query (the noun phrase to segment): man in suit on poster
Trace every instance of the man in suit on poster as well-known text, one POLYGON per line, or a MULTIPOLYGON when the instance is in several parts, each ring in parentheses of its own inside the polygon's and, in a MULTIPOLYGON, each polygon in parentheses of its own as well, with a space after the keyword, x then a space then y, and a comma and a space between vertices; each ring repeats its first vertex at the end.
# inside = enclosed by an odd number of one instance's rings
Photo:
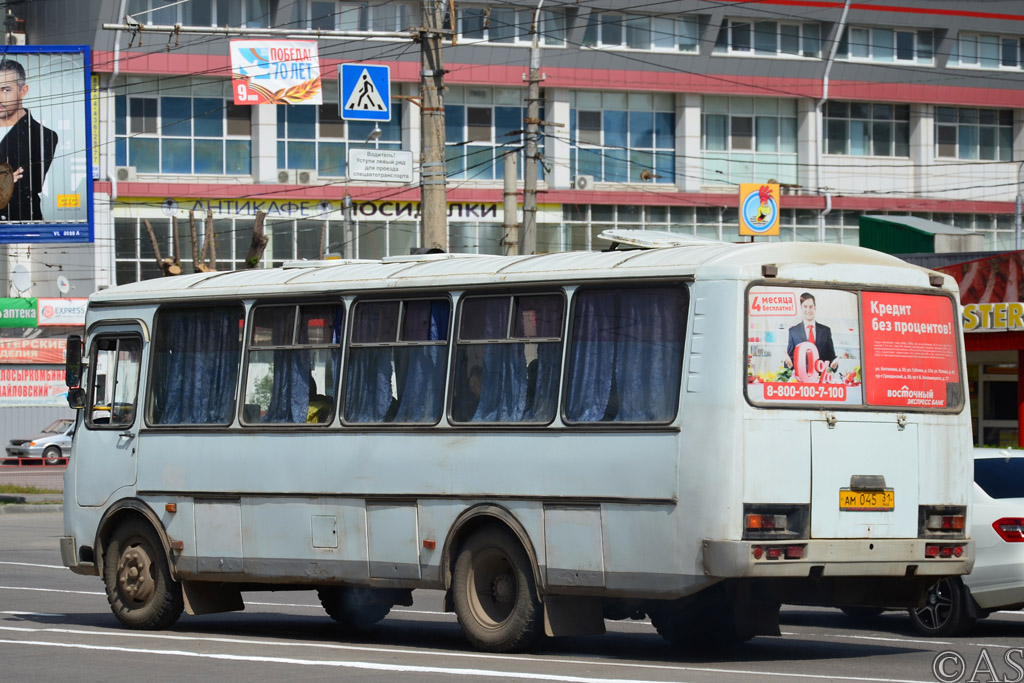
POLYGON ((789 328, 789 333, 785 363, 788 367, 792 367, 795 361, 794 356, 795 348, 801 343, 808 341, 814 344, 818 351, 819 359, 829 364, 831 368, 837 367, 838 363, 834 347, 830 328, 815 321, 816 311, 816 301, 813 295, 805 291, 800 297, 800 307, 803 320, 799 323, 789 328))
POLYGON ((0 161, 10 165, 13 177, 13 192, 10 200, 5 207, 0 208, 0 220, 17 221, 42 220, 40 194, 46 174, 53 160, 58 140, 57 134, 34 119, 22 104, 29 90, 24 67, 17 61, 4 57, 0 62, 0 154, 0 161))

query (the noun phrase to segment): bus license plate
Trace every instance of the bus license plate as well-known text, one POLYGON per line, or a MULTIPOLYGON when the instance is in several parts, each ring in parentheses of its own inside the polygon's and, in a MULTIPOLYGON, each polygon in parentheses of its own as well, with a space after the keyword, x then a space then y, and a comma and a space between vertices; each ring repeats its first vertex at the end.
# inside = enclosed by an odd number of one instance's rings
POLYGON ((892 511, 894 507, 894 490, 870 491, 840 489, 840 510, 845 511, 892 511))

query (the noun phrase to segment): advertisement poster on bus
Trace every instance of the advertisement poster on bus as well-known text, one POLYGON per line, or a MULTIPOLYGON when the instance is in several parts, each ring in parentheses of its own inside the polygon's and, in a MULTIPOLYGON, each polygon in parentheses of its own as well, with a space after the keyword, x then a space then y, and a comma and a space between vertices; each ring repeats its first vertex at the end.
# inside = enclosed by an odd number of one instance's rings
POLYGON ((0 243, 49 242, 92 242, 92 137, 90 121, 90 66, 88 46, 44 46, 18 47, 10 46, 0 60, 0 243))
POLYGON ((234 102, 238 105, 281 104, 322 104, 322 89, 319 58, 316 41, 287 40, 231 40, 230 53, 234 102))
POLYGON ((953 303, 948 297, 876 292, 865 292, 861 295, 864 324, 864 352, 866 372, 867 402, 872 405, 929 408, 942 408, 959 404, 961 391, 953 303))
POLYGON ((747 393, 751 401, 761 404, 794 403, 860 404, 863 400, 859 313, 857 294, 835 289, 755 286, 749 290, 747 303, 748 339, 747 393))

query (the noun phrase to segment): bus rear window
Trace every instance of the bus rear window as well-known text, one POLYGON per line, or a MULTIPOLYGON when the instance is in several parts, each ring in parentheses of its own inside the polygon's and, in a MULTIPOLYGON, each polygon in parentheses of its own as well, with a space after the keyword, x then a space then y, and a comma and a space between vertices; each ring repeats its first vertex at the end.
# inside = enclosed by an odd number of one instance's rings
POLYGON ((963 401, 953 303, 950 296, 870 291, 858 292, 826 288, 752 286, 747 298, 747 397, 755 405, 837 405, 891 407, 895 409, 959 408, 963 401))

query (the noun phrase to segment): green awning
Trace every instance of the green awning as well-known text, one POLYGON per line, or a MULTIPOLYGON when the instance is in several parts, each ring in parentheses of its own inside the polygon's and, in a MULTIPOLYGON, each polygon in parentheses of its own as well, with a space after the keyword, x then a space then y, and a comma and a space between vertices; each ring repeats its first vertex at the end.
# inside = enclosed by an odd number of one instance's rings
POLYGON ((913 216, 893 215, 862 215, 859 220, 859 242, 860 246, 891 254, 936 253, 955 251, 961 252, 980 251, 984 245, 984 235, 950 225, 913 216))

